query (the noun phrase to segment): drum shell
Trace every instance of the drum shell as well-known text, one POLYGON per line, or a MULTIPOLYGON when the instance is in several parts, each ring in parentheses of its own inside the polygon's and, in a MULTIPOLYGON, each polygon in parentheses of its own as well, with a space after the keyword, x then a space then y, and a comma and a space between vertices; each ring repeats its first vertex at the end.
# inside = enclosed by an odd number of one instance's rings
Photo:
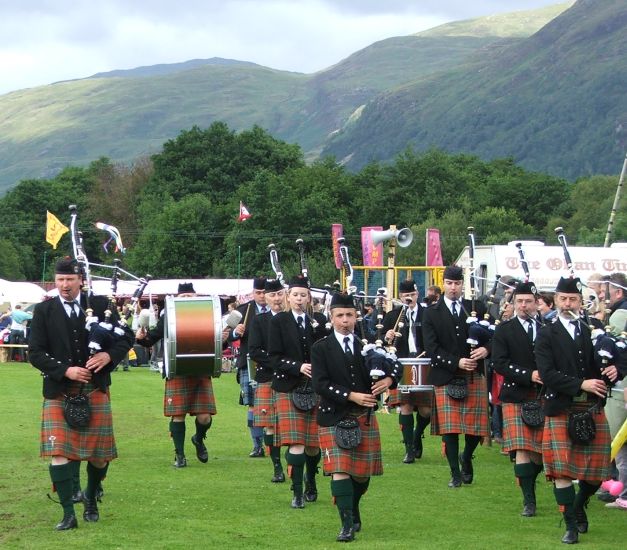
POLYGON ((428 358, 400 358, 399 361, 403 367, 403 374, 397 388, 401 393, 416 392, 424 392, 433 391, 433 386, 426 383, 431 366, 431 360, 428 358))
POLYGON ((166 377, 171 378, 175 376, 205 376, 218 377, 221 373, 222 351, 222 329, 220 300, 218 296, 204 296, 202 297, 167 297, 165 306, 164 331, 164 361, 166 377))

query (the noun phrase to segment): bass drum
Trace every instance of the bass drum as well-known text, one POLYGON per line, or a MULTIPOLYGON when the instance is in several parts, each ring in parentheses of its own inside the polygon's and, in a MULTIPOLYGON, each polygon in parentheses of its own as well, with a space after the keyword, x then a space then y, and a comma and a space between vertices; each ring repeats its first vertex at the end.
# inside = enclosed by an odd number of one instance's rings
POLYGON ((171 378, 175 376, 206 376, 217 377, 221 375, 222 355, 222 340, 221 306, 219 297, 214 295, 201 297, 166 297, 164 325, 164 365, 166 378, 171 378))

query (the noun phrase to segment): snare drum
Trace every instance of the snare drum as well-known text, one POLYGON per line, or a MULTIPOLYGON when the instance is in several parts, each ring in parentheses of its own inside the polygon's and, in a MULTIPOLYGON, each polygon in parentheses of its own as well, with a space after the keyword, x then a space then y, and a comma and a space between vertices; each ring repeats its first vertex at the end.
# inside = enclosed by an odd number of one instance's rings
POLYGON ((433 391, 433 385, 428 385, 427 381, 431 360, 428 358, 399 358, 399 362, 403 365, 403 374, 397 388, 401 393, 418 392, 424 392, 433 391))
POLYGON ((202 297, 166 297, 164 325, 164 362, 166 378, 171 378, 175 376, 208 376, 217 377, 221 374, 222 344, 221 340, 222 334, 221 311, 220 300, 218 296, 206 296, 202 297))
POLYGON ((250 356, 247 356, 247 365, 249 381, 249 385, 254 388, 258 385, 255 379, 257 371, 257 362, 250 358, 250 356))

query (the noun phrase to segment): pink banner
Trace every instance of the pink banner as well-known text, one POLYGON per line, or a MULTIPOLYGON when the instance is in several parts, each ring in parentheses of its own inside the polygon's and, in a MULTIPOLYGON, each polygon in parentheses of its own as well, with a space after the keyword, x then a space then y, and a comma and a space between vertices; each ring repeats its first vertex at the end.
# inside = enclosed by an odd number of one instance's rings
POLYGON ((343 237, 343 224, 332 224, 332 243, 335 262, 336 268, 340 269, 342 265, 342 259, 340 254, 339 247, 337 240, 338 238, 343 237))
POLYGON ((375 227, 362 227, 361 232, 361 236, 363 259, 363 265, 367 267, 378 267, 383 266, 383 246, 382 242, 377 245, 374 244, 372 239, 371 230, 380 231, 383 229, 380 225, 375 227))
POLYGON ((440 233, 438 229, 429 228, 426 232, 426 266, 444 266, 443 262, 440 241, 440 233))

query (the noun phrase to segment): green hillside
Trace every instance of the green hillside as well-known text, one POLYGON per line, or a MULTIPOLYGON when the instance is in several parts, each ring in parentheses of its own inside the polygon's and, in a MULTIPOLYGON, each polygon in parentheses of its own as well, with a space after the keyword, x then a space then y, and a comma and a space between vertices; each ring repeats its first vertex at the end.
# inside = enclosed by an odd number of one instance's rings
POLYGON ((487 158, 510 156, 527 168, 571 178, 593 173, 615 173, 619 171, 627 140, 626 128, 627 116, 627 56, 627 4, 621 0, 581 0, 525 41, 509 46, 448 73, 421 79, 413 84, 379 96, 367 105, 360 118, 333 139, 323 152, 335 155, 352 167, 360 167, 372 160, 388 160, 410 144, 420 151, 435 146, 451 152, 468 152, 487 158))
MULTIPOLYGON (((241 130, 257 124, 282 139, 300 144, 309 159, 315 158, 332 137, 342 131, 341 141, 335 141, 329 151, 351 150, 350 123, 384 101, 394 114, 411 97, 393 91, 410 90, 409 85, 427 77, 436 82, 444 82, 472 60, 480 60, 506 48, 514 48, 568 5, 561 4, 553 8, 454 23, 412 36, 392 38, 378 42, 352 55, 326 70, 310 75, 274 70, 249 63, 226 60, 198 60, 172 65, 161 65, 95 75, 87 79, 64 82, 0 95, 0 190, 11 187, 21 179, 52 176, 66 165, 84 165, 104 155, 116 161, 125 161, 160 150, 163 143, 194 124, 204 128, 217 120, 225 121, 232 129, 241 130)), ((390 141, 386 135, 371 134, 369 138, 367 157, 386 158, 396 150, 397 139, 390 141)), ((359 120, 359 126, 369 119, 365 116, 359 120)))

